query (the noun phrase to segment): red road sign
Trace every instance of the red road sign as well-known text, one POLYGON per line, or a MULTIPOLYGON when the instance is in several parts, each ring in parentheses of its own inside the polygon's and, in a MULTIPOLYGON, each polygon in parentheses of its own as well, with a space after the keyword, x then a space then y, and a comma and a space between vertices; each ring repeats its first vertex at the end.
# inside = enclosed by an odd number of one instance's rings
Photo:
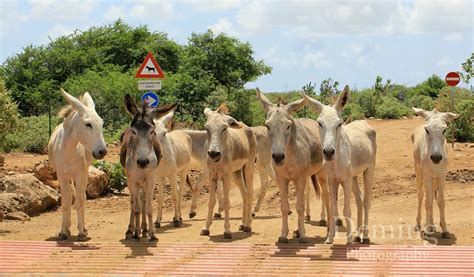
POLYGON ((164 78, 164 74, 151 52, 149 52, 145 58, 145 59, 141 65, 136 75, 135 74, 135 78, 156 78, 160 79, 164 78))
POLYGON ((450 72, 446 75, 445 80, 448 86, 456 86, 460 81, 460 75, 456 72, 450 72))

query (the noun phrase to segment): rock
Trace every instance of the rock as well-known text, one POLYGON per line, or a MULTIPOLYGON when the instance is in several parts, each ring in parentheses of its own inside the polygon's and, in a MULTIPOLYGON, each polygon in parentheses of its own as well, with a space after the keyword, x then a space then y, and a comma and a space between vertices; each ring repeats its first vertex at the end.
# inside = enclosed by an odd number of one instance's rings
POLYGON ((31 174, 18 174, 11 176, 5 176, 0 182, 0 211, 5 219, 27 220, 29 216, 33 216, 45 211, 58 205, 59 201, 59 193, 53 189, 45 185, 31 174))
POLYGON ((461 151, 461 148, 457 147, 453 149, 455 150, 453 151, 461 151))
POLYGON ((9 171, 8 170, 7 175, 13 175, 16 173, 13 171, 9 171))
POLYGON ((470 143, 472 144, 468 144, 467 147, 470 148, 474 148, 474 143, 470 143))
POLYGON ((34 176, 39 180, 45 184, 51 187, 57 191, 59 191, 59 186, 57 182, 54 182, 57 178, 56 174, 54 170, 50 164, 48 160, 44 160, 34 165, 34 176))
POLYGON ((104 172, 92 166, 90 166, 88 170, 88 183, 87 187, 86 194, 88 198, 96 198, 100 196, 105 190, 108 186, 109 180, 109 176, 104 172))

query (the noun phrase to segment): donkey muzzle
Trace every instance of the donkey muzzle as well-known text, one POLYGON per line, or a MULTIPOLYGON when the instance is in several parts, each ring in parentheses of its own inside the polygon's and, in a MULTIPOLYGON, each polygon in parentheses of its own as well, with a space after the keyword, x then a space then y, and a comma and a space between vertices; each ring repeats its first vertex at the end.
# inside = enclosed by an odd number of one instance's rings
POLYGON ((212 161, 217 162, 219 161, 221 157, 221 153, 219 151, 211 150, 209 152, 208 150, 208 155, 212 161))
POLYGON ((274 153, 273 152, 272 157, 275 163, 275 165, 280 166, 284 164, 284 161, 285 157, 284 153, 274 153))
POLYGON ((93 151, 93 153, 92 153, 94 158, 99 160, 100 159, 104 158, 107 153, 107 149, 105 148, 101 149, 97 150, 99 151, 93 151))
POLYGON ((434 153, 436 154, 432 154, 430 157, 430 159, 434 162, 432 163, 438 164, 442 159, 442 155, 438 153, 434 153))
POLYGON ((138 159, 137 162, 138 166, 143 169, 144 167, 145 169, 150 162, 149 159, 138 159))
POLYGON ((333 160, 335 152, 335 149, 332 147, 324 147, 323 152, 325 160, 329 161, 333 160))

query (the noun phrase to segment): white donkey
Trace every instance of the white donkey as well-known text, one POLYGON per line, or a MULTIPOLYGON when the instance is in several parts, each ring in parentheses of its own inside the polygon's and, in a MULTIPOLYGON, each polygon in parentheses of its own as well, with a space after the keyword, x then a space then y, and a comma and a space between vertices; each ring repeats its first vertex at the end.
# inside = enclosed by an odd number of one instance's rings
POLYGON ((440 225, 442 229, 442 238, 449 238, 449 233, 446 226, 445 215, 445 209, 444 190, 445 178, 448 162, 448 153, 444 135, 447 128, 447 124, 459 116, 449 112, 428 111, 421 109, 413 108, 416 114, 422 116, 425 120, 425 124, 420 126, 415 129, 411 136, 413 144, 413 152, 418 194, 418 211, 416 220, 417 224, 417 229, 421 231, 421 209, 423 198, 423 186, 426 193, 426 200, 425 204, 426 214, 426 233, 422 231, 422 236, 429 235, 435 231, 433 216, 433 198, 437 193, 440 216, 440 225))
POLYGON ((77 211, 78 223, 78 240, 83 241, 87 239, 87 230, 85 224, 85 210, 86 192, 88 177, 88 169, 91 164, 93 159, 101 159, 106 155, 107 150, 102 131, 103 121, 95 111, 95 105, 89 93, 86 92, 82 97, 82 102, 61 89, 61 93, 70 105, 64 108, 60 111, 59 115, 64 118, 64 123, 60 124, 53 132, 48 145, 48 150, 49 160, 52 166, 57 173, 61 193, 62 219, 61 229, 58 235, 58 240, 66 240, 70 236, 71 216, 71 207, 73 197, 70 184, 71 180, 75 185, 75 192, 76 192, 74 204, 77 211))
POLYGON ((332 243, 335 235, 335 220, 332 220, 337 209, 337 189, 340 182, 344 190, 344 208, 343 213, 346 220, 347 228, 347 243, 352 243, 352 230, 350 200, 351 190, 353 190, 356 200, 358 214, 357 221, 358 229, 357 242, 369 243, 368 232, 368 224, 371 194, 375 166, 376 154, 376 133, 374 129, 368 125, 366 121, 355 121, 343 126, 344 121, 341 115, 342 110, 348 102, 350 92, 348 86, 346 86, 334 105, 330 106, 325 105, 314 99, 302 93, 303 96, 307 102, 316 112, 320 113, 316 123, 319 125, 320 138, 323 145, 324 169, 328 176, 329 187, 331 200, 331 208, 329 214, 329 232, 328 237, 325 243, 332 243), (364 197, 363 201, 357 180, 357 176, 362 173, 364 176, 364 197), (362 211, 364 211, 364 226, 362 226, 362 211), (363 231, 363 239, 359 237, 363 231))
POLYGON ((155 120, 157 136, 161 146, 163 158, 157 169, 158 189, 158 215, 154 225, 157 229, 161 226, 165 176, 170 182, 172 197, 172 201, 174 206, 175 214, 173 220, 174 227, 179 227, 182 225, 181 204, 185 181, 190 187, 192 194, 192 199, 191 210, 189 214, 190 218, 194 218, 197 199, 197 192, 190 183, 188 175, 191 166, 192 146, 192 141, 190 136, 183 130, 177 130, 171 131, 170 127, 174 114, 174 110, 160 119, 155 120), (177 178, 180 173, 180 181, 178 185, 177 178))
POLYGON ((245 232, 251 232, 253 191, 253 183, 254 163, 256 148, 256 142, 255 137, 251 129, 240 122, 227 115, 228 111, 226 105, 221 105, 215 112, 206 107, 204 112, 207 117, 207 121, 205 127, 208 134, 208 162, 210 192, 206 225, 201 231, 201 235, 210 235, 209 228, 212 222, 212 217, 216 199, 216 191, 218 184, 218 180, 222 180, 223 185, 224 211, 224 238, 229 239, 233 238, 230 230, 229 215, 230 202, 229 197, 232 173, 242 194, 243 204, 243 209, 241 229, 245 232))
POLYGON ((126 236, 127 239, 139 239, 140 230, 143 237, 149 237, 150 242, 157 240, 154 233, 153 222, 153 196, 155 185, 155 173, 162 157, 162 150, 155 129, 154 119, 162 116, 175 108, 176 104, 155 108, 149 108, 145 103, 140 110, 131 97, 126 93, 124 100, 126 111, 133 117, 129 128, 123 132, 121 140, 122 144, 120 152, 120 161, 125 170, 127 177, 127 185, 129 189, 131 197, 131 207, 130 220, 126 236), (140 212, 142 215, 142 222, 140 227, 140 212))
POLYGON ((288 191, 289 182, 293 181, 296 188, 296 195, 297 199, 296 208, 298 216, 298 229, 294 232, 294 236, 300 238, 299 242, 307 242, 304 224, 304 213, 305 207, 304 202, 307 179, 312 175, 317 174, 323 193, 323 198, 327 198, 327 187, 325 174, 321 171, 322 167, 322 156, 321 145, 319 139, 314 139, 319 136, 315 121, 310 119, 294 119, 291 114, 295 112, 304 106, 304 99, 297 100, 286 105, 279 103, 275 105, 270 102, 257 87, 257 97, 260 101, 267 115, 265 125, 268 129, 269 135, 271 142, 271 150, 273 162, 273 167, 275 172, 281 200, 282 224, 281 234, 278 241, 284 243, 288 243, 288 216, 289 212, 288 191))

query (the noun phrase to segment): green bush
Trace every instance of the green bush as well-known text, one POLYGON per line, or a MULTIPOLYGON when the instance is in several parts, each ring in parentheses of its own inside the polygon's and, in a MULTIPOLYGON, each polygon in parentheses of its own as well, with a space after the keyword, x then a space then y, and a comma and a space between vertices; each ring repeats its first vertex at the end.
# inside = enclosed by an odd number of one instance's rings
POLYGON ((425 95, 415 95, 409 99, 408 105, 411 107, 421 108, 427 110, 431 110, 433 109, 435 105, 435 101, 430 97, 425 95))
POLYGON ((351 115, 353 120, 363 119, 364 117, 364 112, 360 106, 356 103, 350 103, 343 109, 342 114, 343 118, 346 119, 351 115))
POLYGON ((392 97, 382 97, 382 103, 376 107, 376 117, 378 118, 391 119, 397 119, 412 114, 412 112, 409 108, 402 104, 394 98, 392 97))
MULTIPOLYGON (((49 140, 49 123, 48 116, 43 115, 41 116, 37 116, 25 117, 21 119, 19 127, 13 132, 6 135, 4 145, 4 152, 21 151, 37 153, 46 153, 49 140)), ((59 123, 59 119, 54 117, 52 120, 52 130, 59 123)))
POLYGON ((93 165, 100 170, 104 171, 109 177, 109 188, 115 191, 120 192, 127 186, 127 181, 125 173, 123 168, 119 162, 115 163, 110 163, 106 161, 102 160, 100 161, 95 161, 94 160, 93 165))
POLYGON ((6 135, 13 130, 18 126, 19 122, 18 108, 16 104, 11 98, 10 93, 6 90, 4 81, 0 79, 0 139, 0 150, 2 150, 6 135))
POLYGON ((456 90, 452 99, 451 94, 450 88, 444 88, 440 93, 439 97, 436 102, 436 107, 441 111, 446 111, 453 112, 459 114, 459 118, 456 119, 452 125, 451 123, 447 135, 450 140, 451 137, 451 128, 455 127, 455 140, 461 142, 467 141, 472 142, 474 141, 474 96, 472 92, 466 89, 456 89, 456 90), (454 110, 452 105, 454 102, 454 110))

